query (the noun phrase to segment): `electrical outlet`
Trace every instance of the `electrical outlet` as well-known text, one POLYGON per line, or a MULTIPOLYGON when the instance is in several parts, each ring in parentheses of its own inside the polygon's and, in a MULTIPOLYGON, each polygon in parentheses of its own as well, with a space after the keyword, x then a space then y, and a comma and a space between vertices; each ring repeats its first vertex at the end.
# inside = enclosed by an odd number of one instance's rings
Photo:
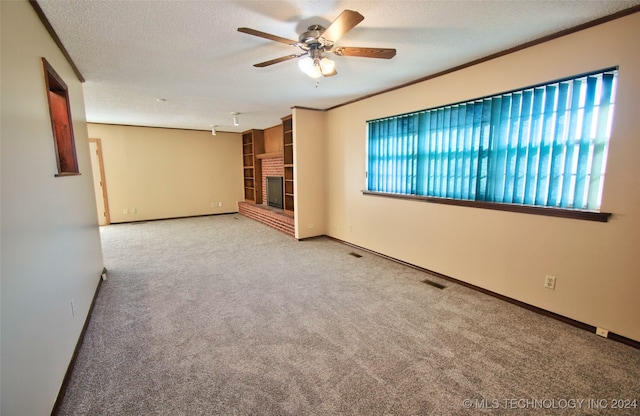
POLYGON ((129 210, 127 209, 123 209, 123 213, 124 215, 128 215, 129 214, 129 210))
POLYGON ((137 213, 137 207, 136 209, 135 207, 131 209, 131 211, 133 214, 137 213))
POLYGON ((76 307, 74 299, 73 298, 70 302, 71 304, 71 308, 72 316, 75 317, 76 315, 76 307))
POLYGON ((220 201, 218 204, 218 207, 222 207, 223 205, 222 201, 221 203, 220 201))
POLYGON ((603 328, 597 327, 596 330, 596 334, 602 337, 607 338, 608 336, 608 330, 603 328))
POLYGON ((544 287, 553 290, 555 289, 556 277, 548 275, 546 275, 545 278, 544 283, 544 287))

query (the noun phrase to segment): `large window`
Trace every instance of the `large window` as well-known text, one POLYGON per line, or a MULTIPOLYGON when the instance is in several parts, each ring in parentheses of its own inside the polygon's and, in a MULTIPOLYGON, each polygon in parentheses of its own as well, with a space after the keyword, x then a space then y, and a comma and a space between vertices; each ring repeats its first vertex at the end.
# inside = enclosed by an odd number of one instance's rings
POLYGON ((617 73, 617 67, 602 71, 456 104, 376 120, 368 121, 368 162, 367 191, 375 193, 410 195, 457 200, 558 208, 568 210, 600 211, 608 145, 611 130, 617 73))

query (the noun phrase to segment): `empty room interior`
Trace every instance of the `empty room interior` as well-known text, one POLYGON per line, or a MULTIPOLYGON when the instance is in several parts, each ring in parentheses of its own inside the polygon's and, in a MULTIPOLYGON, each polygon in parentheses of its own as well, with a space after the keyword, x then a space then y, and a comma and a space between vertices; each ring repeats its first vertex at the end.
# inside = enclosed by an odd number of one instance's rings
POLYGON ((2 415, 93 414, 387 415, 507 413, 538 414, 640 414, 640 168, 640 0, 585 1, 144 1, 0 1, 1 33, 1 102, 0 411, 2 415))

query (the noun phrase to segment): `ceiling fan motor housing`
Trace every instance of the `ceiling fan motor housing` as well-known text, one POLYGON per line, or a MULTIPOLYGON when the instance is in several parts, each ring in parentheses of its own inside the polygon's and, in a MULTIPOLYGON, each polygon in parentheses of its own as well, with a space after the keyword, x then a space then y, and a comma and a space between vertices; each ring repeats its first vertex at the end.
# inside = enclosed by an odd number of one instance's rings
POLYGON ((318 25, 312 25, 308 27, 308 31, 303 33, 299 37, 299 45, 302 49, 307 51, 315 49, 319 49, 327 47, 328 50, 332 44, 321 37, 325 30, 324 26, 318 25))

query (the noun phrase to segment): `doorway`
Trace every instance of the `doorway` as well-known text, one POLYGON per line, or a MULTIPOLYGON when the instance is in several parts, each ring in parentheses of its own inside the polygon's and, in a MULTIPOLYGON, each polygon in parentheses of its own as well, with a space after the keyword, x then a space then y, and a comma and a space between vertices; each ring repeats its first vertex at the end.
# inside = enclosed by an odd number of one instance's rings
POLYGON ((110 225, 110 218, 108 205, 107 188, 105 178, 101 143, 101 139, 89 139, 91 165, 92 167, 94 187, 96 201, 98 221, 100 226, 106 225, 110 225))

